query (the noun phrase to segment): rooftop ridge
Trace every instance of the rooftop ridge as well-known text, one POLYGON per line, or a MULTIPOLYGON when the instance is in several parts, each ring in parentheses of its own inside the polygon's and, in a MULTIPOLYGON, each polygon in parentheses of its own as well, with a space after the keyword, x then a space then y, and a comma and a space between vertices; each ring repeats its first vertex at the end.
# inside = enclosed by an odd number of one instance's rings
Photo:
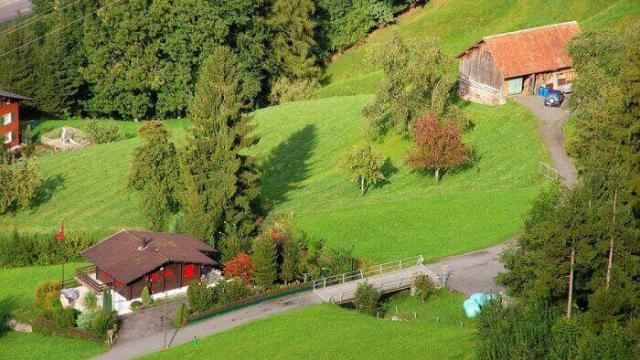
POLYGON ((544 25, 536 27, 513 31, 509 32, 486 36, 482 38, 482 40, 486 40, 498 37, 513 35, 513 34, 529 32, 550 28, 562 26, 573 24, 578 25, 577 21, 573 20, 574 21, 569 21, 561 23, 552 24, 544 25))

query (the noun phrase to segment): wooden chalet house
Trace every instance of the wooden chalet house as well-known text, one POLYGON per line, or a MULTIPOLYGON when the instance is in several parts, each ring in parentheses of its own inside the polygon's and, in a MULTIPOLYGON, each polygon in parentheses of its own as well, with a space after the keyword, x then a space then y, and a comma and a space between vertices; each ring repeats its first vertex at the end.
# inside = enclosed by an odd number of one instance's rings
POLYGON ((76 270, 76 280, 91 291, 100 294, 107 288, 113 288, 114 309, 120 312, 128 309, 131 301, 140 298, 144 287, 148 287, 152 296, 167 293, 178 293, 186 288, 190 282, 220 267, 217 261, 212 258, 217 252, 214 248, 192 236, 176 234, 127 230, 121 231, 82 252, 82 256, 94 265, 76 270))
POLYGON ((480 41, 457 56, 459 63, 460 76, 459 81, 459 94, 463 99, 489 105, 503 104, 508 96, 524 93, 535 94, 539 87, 557 88, 562 87, 569 87, 575 76, 571 59, 567 52, 566 48, 571 39, 581 32, 577 23, 573 21, 485 37, 480 41))
POLYGON ((10 148, 15 148, 19 146, 20 142, 19 109, 20 102, 30 100, 29 98, 0 89, 0 140, 10 148))

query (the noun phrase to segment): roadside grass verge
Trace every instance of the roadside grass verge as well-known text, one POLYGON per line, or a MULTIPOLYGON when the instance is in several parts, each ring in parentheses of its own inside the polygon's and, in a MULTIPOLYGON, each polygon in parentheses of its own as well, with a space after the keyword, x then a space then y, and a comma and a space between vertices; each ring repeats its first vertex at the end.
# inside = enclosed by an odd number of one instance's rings
POLYGON ((334 359, 338 357, 342 359, 445 358, 472 359, 474 354, 475 329, 462 329, 458 326, 430 323, 394 322, 387 319, 378 319, 342 309, 334 304, 322 304, 246 324, 233 329, 198 340, 196 344, 187 343, 163 352, 156 352, 141 359, 198 359, 207 354, 215 354, 220 358, 249 359, 263 358, 276 359, 298 359, 302 358, 325 359, 334 359))

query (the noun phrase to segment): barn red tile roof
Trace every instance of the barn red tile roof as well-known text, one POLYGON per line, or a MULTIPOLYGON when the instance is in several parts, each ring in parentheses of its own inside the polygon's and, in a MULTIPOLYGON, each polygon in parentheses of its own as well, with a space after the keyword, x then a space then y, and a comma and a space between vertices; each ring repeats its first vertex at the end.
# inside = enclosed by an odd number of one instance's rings
POLYGON ((123 283, 127 284, 164 265, 171 262, 184 263, 191 263, 207 265, 218 265, 215 261, 205 254, 215 252, 214 248, 194 237, 187 235, 125 230, 121 231, 82 252, 82 256, 123 283))
POLYGON ((504 79, 522 75, 557 70, 572 67, 572 61, 566 50, 569 41, 581 32, 576 21, 549 25, 485 37, 479 42, 457 57, 460 57, 475 48, 485 43, 504 79))

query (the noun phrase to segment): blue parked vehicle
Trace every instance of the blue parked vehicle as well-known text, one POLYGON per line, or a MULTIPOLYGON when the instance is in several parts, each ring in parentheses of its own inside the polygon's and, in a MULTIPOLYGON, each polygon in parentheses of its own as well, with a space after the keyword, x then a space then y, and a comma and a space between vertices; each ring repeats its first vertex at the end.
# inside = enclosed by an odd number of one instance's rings
POLYGON ((546 106, 557 107, 561 106, 561 105, 565 98, 565 94, 562 91, 558 90, 549 90, 547 94, 544 97, 544 105, 546 106))

